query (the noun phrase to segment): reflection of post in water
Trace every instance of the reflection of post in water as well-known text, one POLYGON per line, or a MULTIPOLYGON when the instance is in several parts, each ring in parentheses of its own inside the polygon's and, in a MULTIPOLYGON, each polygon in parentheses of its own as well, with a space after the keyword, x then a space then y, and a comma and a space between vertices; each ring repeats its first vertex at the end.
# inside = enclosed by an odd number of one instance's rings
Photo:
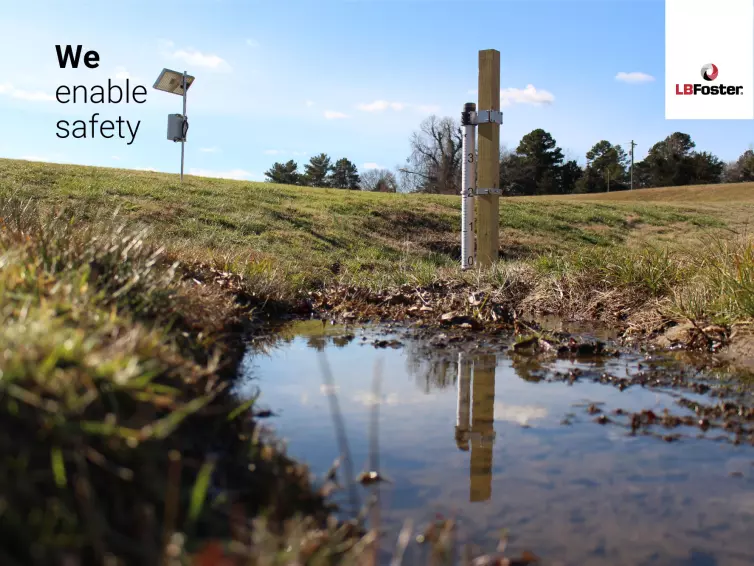
POLYGON ((455 431, 455 437, 457 445, 460 450, 469 451, 470 413, 471 389, 471 363, 464 352, 460 352, 458 360, 457 395, 457 415, 455 431))
POLYGON ((459 355, 458 372, 458 394, 456 436, 458 448, 465 451, 471 449, 470 480, 470 502, 485 501, 491 498, 491 490, 494 431, 494 404, 496 359, 494 355, 484 355, 471 360, 462 353, 459 355))
POLYGON ((471 440, 470 501, 487 501, 491 496, 491 485, 494 433, 494 406, 496 358, 493 354, 478 357, 474 363, 473 372, 472 413, 471 440))

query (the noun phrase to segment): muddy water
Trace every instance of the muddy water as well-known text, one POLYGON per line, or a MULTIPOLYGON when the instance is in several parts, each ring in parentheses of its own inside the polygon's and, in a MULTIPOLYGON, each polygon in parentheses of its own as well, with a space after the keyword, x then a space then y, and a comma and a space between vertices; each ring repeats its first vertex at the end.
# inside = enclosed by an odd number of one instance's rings
MULTIPOLYGON (((672 369, 672 362, 629 355, 596 360, 553 359, 540 362, 506 352, 505 344, 474 349, 471 343, 432 346, 404 331, 332 327, 315 321, 287 329, 263 348, 251 347, 244 363, 245 381, 240 394, 261 390, 260 403, 278 414, 266 422, 288 441, 288 452, 322 476, 340 453, 321 367, 324 360, 330 368, 356 474, 367 469, 370 456, 370 420, 374 404, 373 374, 377 365, 381 368, 379 399, 379 468, 391 482, 381 484, 381 520, 391 535, 391 547, 401 524, 410 517, 419 528, 439 514, 458 517, 460 536, 485 551, 494 551, 502 529, 507 529, 510 551, 531 550, 549 564, 672 564, 695 565, 754 564, 754 447, 745 442, 735 445, 711 430, 706 432, 690 426, 673 429, 681 437, 675 442, 662 441, 663 432, 633 435, 612 412, 651 410, 660 415, 665 407, 680 416, 691 413, 678 404, 679 390, 634 386, 624 389, 594 381, 599 375, 630 376, 657 362, 672 369), (557 378, 575 371, 580 378, 572 383, 557 378), (595 423, 597 409, 613 422, 595 423)), ((337 496, 338 503, 348 504, 345 491, 337 496)), ((683 393, 687 398, 703 400, 702 396, 683 393)), ((362 501, 368 492, 359 485, 362 501)))

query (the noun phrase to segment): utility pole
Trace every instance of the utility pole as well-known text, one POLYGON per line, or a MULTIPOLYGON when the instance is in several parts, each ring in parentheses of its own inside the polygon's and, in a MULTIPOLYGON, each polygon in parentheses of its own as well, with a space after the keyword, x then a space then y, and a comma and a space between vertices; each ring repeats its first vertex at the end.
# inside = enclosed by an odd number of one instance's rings
POLYGON ((633 190, 634 186, 633 178, 634 166, 634 148, 636 144, 632 139, 631 142, 631 158, 630 179, 630 190, 633 190))

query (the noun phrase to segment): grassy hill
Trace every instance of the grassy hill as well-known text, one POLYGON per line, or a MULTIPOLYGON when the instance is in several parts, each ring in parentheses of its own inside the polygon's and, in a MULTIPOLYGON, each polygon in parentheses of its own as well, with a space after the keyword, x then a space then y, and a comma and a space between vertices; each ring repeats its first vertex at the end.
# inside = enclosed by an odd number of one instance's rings
MULTIPOLYGON (((426 283, 439 276, 454 276, 459 255, 460 198, 450 196, 387 194, 298 187, 187 176, 182 186, 175 175, 137 171, 0 160, 0 194, 33 198, 44 205, 72 208, 84 220, 117 212, 120 220, 149 227, 153 238, 183 259, 214 262, 223 268, 275 281, 291 292, 339 279, 372 288, 408 282, 426 283)), ((716 188, 690 187, 694 198, 680 198, 685 189, 658 189, 590 196, 501 199, 501 257, 505 260, 529 260, 555 253, 562 254, 593 247, 602 249, 703 238, 732 229, 743 230, 754 208, 750 187, 729 185, 716 188)))
POLYGON ((678 187, 668 187, 606 193, 590 195, 568 195, 560 198, 575 200, 590 200, 622 202, 691 203, 754 203, 754 183, 736 183, 734 184, 702 185, 693 185, 678 187))

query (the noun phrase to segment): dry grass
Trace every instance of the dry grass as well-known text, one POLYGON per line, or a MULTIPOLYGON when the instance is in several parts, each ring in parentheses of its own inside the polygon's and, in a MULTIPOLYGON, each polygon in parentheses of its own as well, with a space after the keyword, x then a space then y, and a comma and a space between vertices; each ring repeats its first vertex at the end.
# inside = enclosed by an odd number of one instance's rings
POLYGON ((754 183, 735 183, 731 184, 701 185, 692 185, 677 187, 668 187, 644 189, 631 191, 615 191, 608 193, 584 194, 575 195, 553 196, 527 197, 533 199, 552 199, 574 201, 644 202, 675 203, 754 203, 754 183))
POLYGON ((46 215, 27 202, 8 200, 0 207, 0 349, 3 353, 0 379, 0 536, 5 542, 0 553, 2 564, 55 564, 68 557, 76 564, 158 563, 172 532, 185 532, 186 549, 193 550, 207 537, 231 537, 231 511, 244 518, 266 513, 273 526, 299 512, 311 513, 323 510, 322 501, 310 488, 307 471, 286 458, 255 424, 253 400, 245 404, 229 394, 228 380, 242 351, 238 313, 232 296, 188 282, 180 265, 170 263, 138 233, 120 228, 109 219, 78 226, 69 214, 46 215))

